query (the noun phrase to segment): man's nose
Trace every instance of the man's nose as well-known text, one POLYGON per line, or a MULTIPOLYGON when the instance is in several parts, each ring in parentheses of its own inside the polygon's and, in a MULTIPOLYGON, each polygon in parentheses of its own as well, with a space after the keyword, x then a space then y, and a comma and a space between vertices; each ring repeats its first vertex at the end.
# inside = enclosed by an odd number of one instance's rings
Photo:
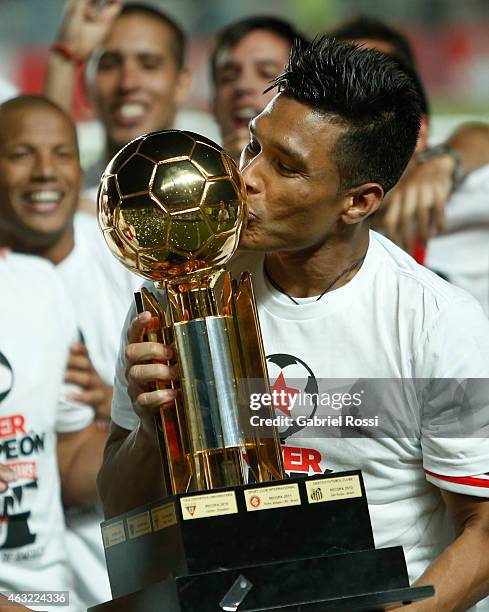
POLYGON ((55 166, 53 157, 50 152, 38 152, 36 156, 32 174, 34 179, 43 181, 52 180, 55 176, 55 166))
POLYGON ((260 85, 257 81, 256 75, 253 70, 248 67, 243 67, 240 71, 236 79, 235 84, 235 90, 236 94, 243 95, 247 94, 250 95, 261 93, 260 85))
POLYGON ((262 181, 260 177, 259 166, 259 161, 258 157, 256 157, 246 163, 241 167, 241 171, 245 184, 248 194, 258 193, 261 189, 262 181))
POLYGON ((119 88, 124 91, 129 91, 135 89, 139 86, 140 80, 140 71, 135 61, 130 59, 125 59, 122 63, 120 71, 119 88))

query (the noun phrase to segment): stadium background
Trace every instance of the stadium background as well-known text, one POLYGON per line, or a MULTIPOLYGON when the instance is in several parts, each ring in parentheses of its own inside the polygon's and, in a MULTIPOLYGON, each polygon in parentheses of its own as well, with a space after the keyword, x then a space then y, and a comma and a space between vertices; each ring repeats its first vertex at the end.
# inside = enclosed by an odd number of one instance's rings
MULTIPOLYGON (((326 31, 345 19, 360 14, 378 17, 403 30, 413 44, 420 71, 429 95, 432 113, 432 142, 438 142, 457 124, 466 119, 489 119, 489 0, 245 0, 146 0, 177 18, 189 35, 188 63, 193 72, 192 94, 186 106, 193 110, 208 111, 210 95, 207 60, 214 32, 235 19, 254 14, 272 14, 291 20, 308 35, 326 31)), ((0 96, 9 91, 9 83, 22 92, 40 92, 49 48, 59 23, 65 0, 0 0, 0 96)), ((74 111, 78 120, 83 164, 88 164, 97 154, 102 142, 100 129, 93 119, 93 112, 83 92, 81 73, 74 111)))

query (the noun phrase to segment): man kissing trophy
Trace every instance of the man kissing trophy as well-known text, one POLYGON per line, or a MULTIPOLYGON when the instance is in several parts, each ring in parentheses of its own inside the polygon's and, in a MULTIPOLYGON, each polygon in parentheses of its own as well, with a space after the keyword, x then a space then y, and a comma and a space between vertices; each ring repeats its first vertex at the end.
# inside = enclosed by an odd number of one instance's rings
MULTIPOLYGON (((114 602, 94 607, 91 611, 118 610, 214 611, 219 610, 322 610, 378 609, 431 596, 433 587, 410 588, 401 546, 375 550, 362 475, 356 471, 287 479, 283 468, 280 441, 274 427, 251 427, 250 393, 269 393, 267 370, 250 274, 244 273, 238 283, 224 267, 236 251, 246 215, 246 187, 234 162, 217 144, 195 133, 172 130, 145 135, 129 143, 111 160, 103 176, 99 196, 99 222, 110 251, 127 268, 149 280, 136 297, 137 309, 153 313, 145 339, 174 345, 180 374, 177 399, 161 408, 154 424, 160 441, 165 498, 105 522, 101 527, 114 602), (318 527, 308 532, 298 525, 314 525, 318 527)), ((260 423, 273 418, 273 406, 259 406, 260 423)))

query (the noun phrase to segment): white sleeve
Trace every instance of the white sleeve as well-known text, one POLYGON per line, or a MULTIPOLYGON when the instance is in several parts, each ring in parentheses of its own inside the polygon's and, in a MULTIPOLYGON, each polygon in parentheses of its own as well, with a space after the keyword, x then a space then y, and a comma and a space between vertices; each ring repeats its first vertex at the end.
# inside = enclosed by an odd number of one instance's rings
POLYGON ((426 471, 426 479, 439 488, 452 492, 479 497, 489 498, 489 473, 481 474, 477 474, 472 476, 456 477, 443 476, 426 471))
POLYGON ((139 419, 133 408, 132 403, 127 391, 125 350, 127 343, 127 333, 130 326, 131 322, 137 314, 134 302, 126 316, 122 332, 119 352, 116 364, 116 370, 113 391, 112 408, 111 417, 113 422, 120 427, 131 431, 136 428, 139 423, 139 419))
POLYGON ((59 286, 58 295, 55 304, 58 309, 57 318, 58 338, 62 344, 61 352, 64 356, 64 360, 62 363, 62 382, 60 388, 60 392, 56 417, 55 430, 59 433, 68 433, 81 430, 88 426, 95 419, 95 411, 91 406, 70 399, 70 395, 81 392, 78 386, 64 382, 64 375, 69 353, 69 346, 80 338, 76 325, 72 307, 58 278, 56 276, 56 281, 59 286))
POLYGON ((489 472, 489 323, 478 303, 467 296, 453 301, 438 317, 435 323, 427 333, 424 344, 423 370, 428 376, 423 406, 421 443, 423 452, 423 464, 428 480, 441 488, 453 491, 456 486, 471 487, 463 490, 469 494, 489 497, 489 486, 480 483, 489 481, 486 477, 489 472))
POLYGON ((55 428, 58 433, 68 433, 81 430, 87 427, 94 420, 95 414, 93 408, 85 404, 68 399, 67 395, 77 390, 72 386, 67 385, 63 387, 62 397, 58 403, 58 410, 55 428))

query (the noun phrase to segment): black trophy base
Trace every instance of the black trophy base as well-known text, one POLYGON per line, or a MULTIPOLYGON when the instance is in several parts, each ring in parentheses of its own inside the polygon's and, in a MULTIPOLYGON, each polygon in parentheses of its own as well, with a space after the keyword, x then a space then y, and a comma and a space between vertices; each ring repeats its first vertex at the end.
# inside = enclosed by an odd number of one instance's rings
POLYGON ((237 567, 360 550, 375 549, 363 480, 359 470, 311 477, 225 488, 213 491, 171 496, 165 499, 134 510, 103 523, 102 529, 108 573, 113 597, 120 597, 142 589, 171 575, 181 576, 237 567))
POLYGON ((384 610, 433 595, 432 587, 410 588, 402 547, 375 549, 362 473, 358 470, 282 481, 225 488, 213 491, 175 495, 136 509, 102 524, 102 532, 113 601, 91 608, 91 612, 207 612, 226 611, 251 612, 279 610, 384 610))
POLYGON ((241 612, 257 612, 285 610, 291 612, 314 611, 387 610, 432 596, 434 592, 431 586, 410 588, 406 576, 404 557, 401 546, 383 549, 356 552, 243 567, 168 578, 130 595, 90 608, 89 612, 211 612, 230 610, 241 612))

